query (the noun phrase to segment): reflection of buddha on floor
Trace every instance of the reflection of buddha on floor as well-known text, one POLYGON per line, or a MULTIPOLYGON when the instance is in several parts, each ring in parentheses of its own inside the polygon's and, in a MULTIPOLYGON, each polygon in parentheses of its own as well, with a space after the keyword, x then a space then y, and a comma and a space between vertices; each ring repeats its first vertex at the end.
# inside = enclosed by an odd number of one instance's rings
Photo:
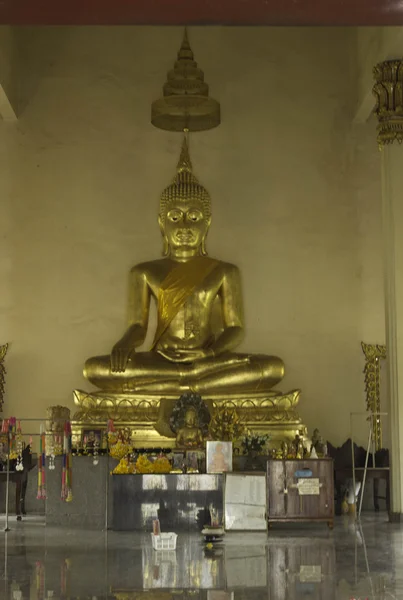
POLYGON ((90 358, 86 363, 84 372, 89 381, 106 392, 122 393, 173 394, 178 396, 190 389, 204 395, 224 392, 265 392, 282 379, 285 366, 280 358, 261 355, 239 354, 233 352, 243 339, 243 322, 242 295, 239 271, 234 265, 208 257, 206 251, 206 238, 211 220, 211 203, 209 194, 193 175, 185 140, 175 180, 163 193, 160 204, 159 224, 164 242, 164 258, 136 265, 131 271, 129 328, 113 348, 111 355, 90 358), (152 348, 147 352, 135 351, 145 341, 148 324, 151 297, 156 300, 158 308, 158 324, 152 348), (223 320, 218 328, 212 324, 213 309, 218 303, 223 320))

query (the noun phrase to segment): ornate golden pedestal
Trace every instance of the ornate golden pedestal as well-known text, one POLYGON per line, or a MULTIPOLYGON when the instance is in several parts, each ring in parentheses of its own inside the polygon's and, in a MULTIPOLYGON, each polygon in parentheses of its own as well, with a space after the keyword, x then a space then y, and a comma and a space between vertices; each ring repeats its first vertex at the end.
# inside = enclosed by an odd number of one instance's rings
MULTIPOLYGON (((74 402, 78 409, 74 415, 72 424, 74 444, 80 441, 84 430, 105 429, 108 419, 112 419, 117 427, 127 427, 131 429, 133 442, 136 447, 171 447, 175 445, 175 435, 170 429, 168 424, 171 411, 179 397, 160 397, 136 394, 111 394, 96 391, 88 393, 80 390, 74 390, 74 402)), ((285 394, 276 391, 250 395, 216 395, 203 399, 209 407, 211 414, 224 406, 235 409, 245 427, 257 433, 271 435, 270 447, 277 447, 284 441, 291 441, 299 431, 306 437, 306 428, 296 410, 300 395, 300 390, 295 390, 285 394)))

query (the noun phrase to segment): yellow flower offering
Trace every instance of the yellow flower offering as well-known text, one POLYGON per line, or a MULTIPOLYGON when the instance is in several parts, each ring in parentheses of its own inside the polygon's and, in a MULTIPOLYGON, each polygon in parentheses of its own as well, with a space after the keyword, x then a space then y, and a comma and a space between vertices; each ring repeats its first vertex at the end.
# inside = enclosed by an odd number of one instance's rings
POLYGON ((136 465, 136 471, 143 474, 148 473, 153 473, 154 471, 153 465, 145 455, 141 455, 137 460, 136 465))
POLYGON ((109 432, 108 435, 108 439, 109 445, 113 445, 117 443, 118 438, 117 434, 114 432, 109 432))
POLYGON ((171 463, 169 461, 166 457, 159 457, 153 464, 153 472, 156 473, 170 473, 172 469, 171 463))
POLYGON ((122 458, 119 463, 112 472, 114 474, 132 474, 136 473, 134 464, 129 462, 126 458, 122 458))
POLYGON ((130 454, 132 450, 132 446, 119 440, 110 448, 110 455, 114 458, 119 460, 130 454))

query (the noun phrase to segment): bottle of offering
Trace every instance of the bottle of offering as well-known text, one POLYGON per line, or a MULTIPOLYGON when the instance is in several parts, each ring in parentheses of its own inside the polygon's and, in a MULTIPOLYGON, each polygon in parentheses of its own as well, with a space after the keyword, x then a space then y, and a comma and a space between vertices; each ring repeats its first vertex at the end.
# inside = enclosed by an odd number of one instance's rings
POLYGON ((160 527, 160 523, 159 519, 155 519, 154 521, 153 519, 153 533, 155 536, 159 536, 161 532, 160 527))

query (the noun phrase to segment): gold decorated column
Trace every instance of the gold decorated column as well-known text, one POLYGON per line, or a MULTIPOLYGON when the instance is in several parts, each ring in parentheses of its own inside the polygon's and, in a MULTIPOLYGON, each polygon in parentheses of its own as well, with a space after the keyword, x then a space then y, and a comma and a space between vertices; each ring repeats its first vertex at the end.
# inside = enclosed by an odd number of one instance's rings
POLYGON ((382 171, 383 239, 386 331, 388 389, 390 400, 389 413, 391 432, 391 520, 398 521, 403 513, 403 332, 403 145, 403 60, 391 60, 377 64, 374 68, 375 83, 373 90, 377 100, 376 113, 378 119, 377 140, 381 151, 382 171))

